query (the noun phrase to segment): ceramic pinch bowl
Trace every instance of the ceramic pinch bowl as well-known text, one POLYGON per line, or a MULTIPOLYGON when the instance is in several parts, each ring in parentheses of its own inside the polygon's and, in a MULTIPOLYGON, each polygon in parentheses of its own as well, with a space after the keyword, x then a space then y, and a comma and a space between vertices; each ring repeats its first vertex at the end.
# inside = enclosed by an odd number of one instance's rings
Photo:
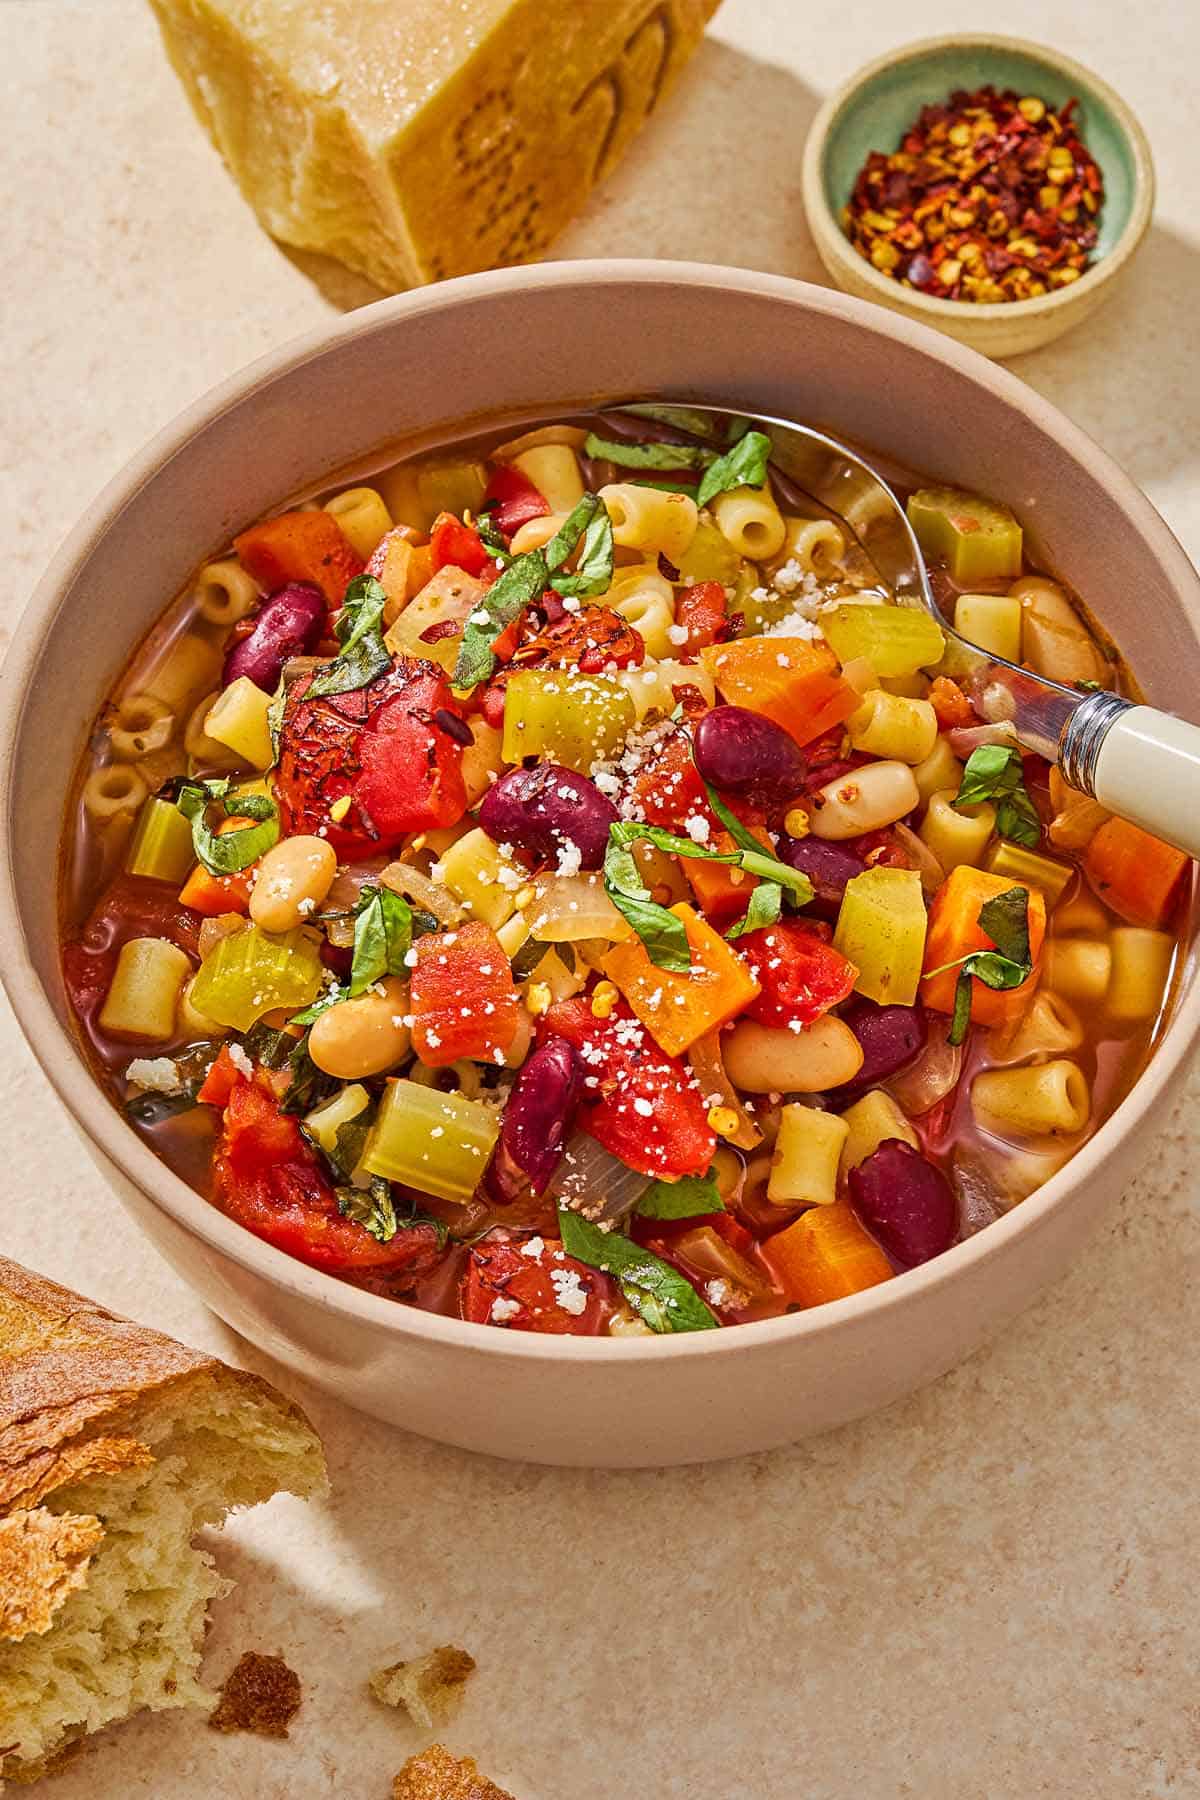
POLYGON ((1134 113, 1110 86, 1078 62, 1051 49, 1021 39, 987 34, 958 34, 919 41, 866 65, 829 97, 814 120, 804 150, 802 191, 808 220, 820 257, 832 280, 846 292, 898 311, 994 358, 1011 357, 1046 345, 1087 318, 1123 277, 1147 231, 1153 212, 1155 181, 1149 141, 1134 113), (840 217, 870 151, 893 151, 926 105, 944 102, 955 89, 974 90, 986 85, 1039 97, 1056 110, 1074 97, 1080 136, 1100 167, 1104 185, 1098 244, 1089 267, 1073 285, 1016 302, 979 303, 939 298, 905 286, 874 267, 847 239, 840 217))

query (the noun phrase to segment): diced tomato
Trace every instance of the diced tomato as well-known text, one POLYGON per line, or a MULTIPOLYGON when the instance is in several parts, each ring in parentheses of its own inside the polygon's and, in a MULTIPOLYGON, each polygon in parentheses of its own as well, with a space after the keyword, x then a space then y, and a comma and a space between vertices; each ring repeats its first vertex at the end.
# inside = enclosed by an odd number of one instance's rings
POLYGON ((787 918, 772 926, 752 932, 742 938, 738 948, 759 982, 762 990, 746 1009, 747 1016, 764 1025, 778 1027, 807 1026, 850 996, 859 971, 828 942, 828 928, 787 918))
POLYGON ((583 1102, 577 1123, 604 1147, 630 1167, 653 1177, 674 1177, 708 1171, 717 1142, 707 1118, 707 1105, 696 1081, 682 1062, 663 1053, 623 1002, 605 1020, 593 1016, 588 998, 581 996, 552 1005, 541 1023, 542 1035, 562 1035, 582 1053, 586 1067, 583 1102))
MULTIPOLYGON (((666 738, 633 780, 633 797, 647 821, 680 835, 687 835, 687 820, 699 817, 709 824, 708 848, 727 855, 734 847, 732 838, 720 827, 709 806, 702 781, 693 761, 690 736, 681 730, 666 738)), ((683 862, 683 871, 706 918, 715 925, 726 925, 744 913, 757 879, 735 866, 691 858, 683 862)), ((768 852, 772 847, 764 829, 763 814, 741 799, 726 797, 731 809, 759 838, 768 852)))
POLYGON ((692 584, 680 592, 676 600, 675 619, 677 625, 686 628, 688 635, 681 648, 681 655, 686 659, 692 657, 700 648, 722 642, 728 634, 727 599, 723 585, 713 580, 692 584))
MULTIPOLYGON (((207 917, 214 917, 229 913, 247 913, 250 895, 258 865, 256 861, 245 869, 221 876, 213 875, 200 864, 195 867, 179 894, 180 904, 207 917)), ((244 828, 245 820, 230 821, 237 827, 244 828)))
POLYGON ((460 1316, 475 1323, 490 1323, 517 1330, 556 1334, 593 1335, 600 1329, 608 1310, 613 1288, 610 1278, 566 1255, 558 1238, 531 1239, 487 1238, 471 1248, 459 1292, 460 1316), (528 1255, 539 1242, 543 1247, 528 1255))
POLYGON ((214 1201, 224 1212, 261 1238, 302 1261, 332 1274, 372 1270, 406 1270, 414 1276, 432 1267, 441 1253, 439 1234, 432 1224, 419 1224, 398 1230, 389 1243, 379 1243, 363 1226, 340 1214, 335 1193, 314 1150, 304 1139, 296 1119, 281 1112, 268 1082, 258 1075, 253 1081, 238 1073, 229 1094, 214 1163, 214 1201))
POLYGON ((430 547, 433 574, 446 565, 452 565, 477 578, 487 565, 493 561, 476 530, 448 512, 440 513, 431 528, 430 547))
POLYGON ((410 1008, 413 1016, 413 1043, 420 1061, 431 1067, 444 1066, 463 1058, 491 1061, 508 1050, 517 1030, 519 1003, 509 961, 491 928, 478 920, 450 932, 426 934, 417 941, 417 961, 412 971, 410 1008))
POLYGON ((975 725, 978 721, 970 701, 958 684, 948 677, 939 676, 934 678, 930 688, 929 700, 936 714, 940 731, 975 725))
POLYGON ((544 496, 521 470, 510 464, 499 464, 492 471, 484 496, 484 507, 493 504, 493 513, 499 530, 509 538, 523 525, 536 518, 548 515, 552 510, 544 496))
POLYGON ((253 526, 233 540, 243 566, 270 592, 290 581, 306 581, 318 586, 332 606, 341 606, 348 583, 363 572, 365 565, 332 515, 322 509, 286 513, 253 526))
POLYGON ((210 1068, 197 1094, 198 1102, 223 1110, 241 1073, 233 1059, 228 1044, 223 1044, 216 1059, 210 1068))
POLYGON ((513 667, 576 668, 583 674, 599 673, 610 666, 621 668, 641 666, 645 656, 645 642, 639 633, 612 609, 602 605, 585 605, 578 613, 569 614, 543 628, 519 647, 512 659, 513 667))
POLYGON ((503 728, 505 701, 505 686, 503 682, 493 681, 485 687, 480 697, 479 704, 480 712, 485 722, 493 728, 499 730, 503 728))
POLYGON ((284 833, 315 833, 326 837, 343 860, 361 859, 396 846, 408 833, 453 825, 466 811, 466 793, 461 772, 462 746, 438 722, 439 713, 462 717, 444 671, 431 663, 400 658, 395 667, 364 688, 311 701, 305 698, 312 677, 302 677, 289 688, 281 734, 278 784, 284 833), (343 817, 333 818, 330 810, 346 797, 351 802, 343 817))
POLYGON ((198 952, 198 939, 202 920, 198 913, 181 904, 174 888, 169 883, 121 874, 100 899, 80 931, 65 942, 62 953, 63 974, 73 1010, 87 1026, 102 1005, 112 981, 120 949, 128 940, 139 937, 165 937, 194 957, 198 952))

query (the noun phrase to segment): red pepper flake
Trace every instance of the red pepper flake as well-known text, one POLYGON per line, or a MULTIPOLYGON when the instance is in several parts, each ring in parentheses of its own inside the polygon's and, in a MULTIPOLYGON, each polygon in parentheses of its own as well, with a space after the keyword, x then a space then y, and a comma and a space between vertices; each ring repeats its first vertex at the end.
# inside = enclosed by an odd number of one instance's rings
POLYGON ((937 297, 975 303, 1007 303, 1043 295, 1074 283, 1090 264, 1097 242, 1104 183, 1098 166, 1081 139, 1074 122, 1075 98, 1055 112, 1040 97, 987 87, 953 92, 945 104, 926 106, 893 153, 871 151, 857 178, 841 222, 852 245, 874 268, 903 285, 937 297))

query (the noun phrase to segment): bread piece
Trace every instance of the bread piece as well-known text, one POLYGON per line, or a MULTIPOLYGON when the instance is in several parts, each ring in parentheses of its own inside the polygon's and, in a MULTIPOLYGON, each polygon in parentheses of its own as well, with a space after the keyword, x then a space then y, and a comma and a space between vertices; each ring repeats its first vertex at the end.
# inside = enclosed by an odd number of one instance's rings
POLYGON ((243 1654, 223 1684, 217 1706, 209 1718, 209 1725, 215 1729, 228 1732, 243 1730, 267 1736, 287 1738, 289 1724, 301 1704, 301 1685, 298 1677, 281 1657, 248 1652, 243 1654))
POLYGON ((436 0, 152 0, 168 53, 191 103, 266 230, 289 245, 333 256, 388 290, 532 258, 541 255, 616 161, 697 46, 718 0, 482 0, 455 6, 436 0))
POLYGON ((220 1523, 233 1507, 258 1503, 280 1489, 310 1496, 326 1483, 321 1446, 301 1412, 263 1381, 134 1324, 0 1257, 0 1778, 28 1781, 50 1771, 83 1737, 135 1711, 212 1703, 197 1674, 209 1602, 228 1588, 208 1554, 191 1545, 199 1528, 220 1523))
POLYGON ((448 1722, 461 1704, 467 1680, 476 1667, 474 1659, 466 1652, 452 1646, 434 1648, 421 1658, 395 1664, 375 1672, 369 1679, 370 1690, 382 1703, 402 1708, 420 1728, 429 1729, 448 1722))
POLYGON ((480 1774, 473 1757, 457 1758, 436 1742, 406 1762, 393 1782, 393 1800, 515 1800, 511 1794, 480 1774))

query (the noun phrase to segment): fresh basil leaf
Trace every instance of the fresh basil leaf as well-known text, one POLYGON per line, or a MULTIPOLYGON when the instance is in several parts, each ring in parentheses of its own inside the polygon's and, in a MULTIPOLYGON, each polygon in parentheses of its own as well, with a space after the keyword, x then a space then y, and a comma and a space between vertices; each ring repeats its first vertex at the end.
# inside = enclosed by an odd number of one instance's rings
POLYGON ((697 491, 696 480, 682 477, 674 479, 664 475, 660 477, 646 476, 633 476, 631 485, 669 493, 683 493, 694 497, 697 491))
POLYGON ((730 450, 710 465, 702 481, 696 497, 698 505, 703 506, 718 494, 743 486, 761 488, 766 484, 768 466, 773 448, 771 439, 762 432, 750 430, 736 442, 730 450))
POLYGON ((494 515, 490 509, 483 509, 475 516, 475 528, 488 553, 505 568, 514 560, 494 515))
POLYGON ((511 973, 515 982, 522 982, 530 976, 552 946, 547 942, 530 936, 511 959, 511 973))
POLYGON ((592 597, 605 593, 611 585, 614 566, 614 544, 612 522, 607 510, 601 505, 584 532, 577 568, 573 573, 552 575, 550 584, 560 596, 592 597))
POLYGON ((356 916, 352 966, 347 995, 352 999, 388 975, 404 975, 407 971, 405 957, 412 944, 412 913, 408 902, 390 889, 370 885, 363 887, 356 916))
POLYGON ((719 1323, 691 1283, 669 1264, 617 1232, 605 1232, 575 1212, 559 1211, 559 1225, 564 1251, 588 1266, 614 1275, 627 1302, 654 1331, 661 1333, 717 1328, 719 1323))
POLYGON ((392 667, 391 658, 382 637, 382 614, 387 601, 387 592, 375 578, 364 574, 348 584, 340 613, 333 627, 341 647, 339 655, 314 677, 305 692, 305 699, 323 698, 363 688, 392 667))
POLYGON ((963 965, 973 977, 979 980, 988 988, 996 990, 1009 990, 1020 986, 1028 977, 1031 971, 1030 963, 1018 963, 993 951, 981 951, 968 958, 963 965))
POLYGON ((984 903, 980 909, 977 922, 991 940, 1002 957, 1029 968, 1031 964, 1028 919, 1029 890, 1021 886, 1014 886, 984 903))
POLYGON ((813 898, 812 884, 805 875, 778 861, 754 839, 753 850, 739 848, 727 853, 713 851, 691 839, 654 826, 635 821, 624 821, 610 826, 610 840, 626 845, 643 837, 666 852, 688 858, 738 866, 766 881, 777 883, 793 892, 797 905, 807 905, 813 898))
POLYGON ((182 1112, 194 1109, 197 1105, 197 1095, 201 1083, 197 1081, 186 1082, 177 1092, 166 1094, 146 1090, 124 1101, 124 1112, 131 1122, 144 1127, 153 1127, 182 1112))
POLYGON ((267 795, 231 795, 229 778, 206 781, 188 781, 181 784, 175 804, 192 826, 193 845, 197 858, 209 873, 219 877, 237 872, 249 866, 278 841, 280 831, 277 808, 267 795), (207 808, 218 801, 227 815, 250 818, 254 823, 243 829, 218 835, 207 823, 207 808))
POLYGON ((667 470, 683 468, 706 469, 714 460, 714 453, 704 447, 603 439, 594 433, 589 433, 584 445, 584 455, 590 458, 608 461, 622 468, 667 470))
POLYGON ((282 675, 267 711, 267 722, 272 750, 272 765, 278 762, 282 735, 287 694, 287 686, 282 675))
POLYGON ((705 781, 703 785, 711 810, 739 848, 754 854, 762 854, 763 846, 745 824, 724 802, 711 784, 705 781))
POLYGON ((307 1113, 336 1090, 341 1085, 338 1080, 319 1069, 308 1054, 308 1032, 297 1043, 287 1062, 293 1078, 280 1103, 280 1111, 294 1115, 307 1113))
POLYGON ((488 615, 486 622, 477 621, 474 612, 468 617, 453 678, 454 687, 468 689, 491 676, 495 663, 492 647, 496 639, 546 588, 550 576, 546 550, 535 550, 516 557, 485 593, 479 607, 488 615))
POLYGON ((554 535, 545 546, 544 553, 548 570, 554 572, 561 568, 571 555, 594 520, 607 511, 598 495, 585 492, 554 535))
POLYGON ((260 1020, 241 1037, 241 1046, 252 1061, 270 1070, 278 1070, 285 1066, 296 1049, 298 1041, 295 1035, 286 1029, 277 1029, 260 1020))
POLYGON ((721 1212, 725 1210, 712 1173, 701 1176, 684 1176, 673 1182, 653 1181, 637 1201, 634 1211, 643 1216, 663 1220, 687 1218, 721 1212))
POLYGON ((340 1215, 362 1225, 381 1245, 390 1242, 396 1235, 398 1224, 392 1200, 390 1183, 385 1178, 373 1177, 367 1189, 361 1189, 350 1185, 340 1186, 335 1189, 340 1215))
POLYGON ((954 1048, 961 1045, 965 1040, 969 1026, 972 998, 972 982, 970 973, 964 967, 960 973, 955 986, 954 1005, 951 1023, 947 1036, 947 1043, 954 1048))
POLYGON ((671 912, 654 901, 644 884, 627 839, 621 836, 621 825, 610 826, 610 839, 604 859, 604 883, 606 894, 640 939, 651 961, 668 972, 683 973, 691 968, 691 954, 683 922, 671 912))
POLYGON ((1041 822, 1024 784, 1023 765, 1019 749, 1010 745, 982 745, 973 751, 964 769, 958 792, 953 803, 958 809, 988 801, 997 802, 996 828, 1000 836, 1028 847, 1036 847, 1041 837, 1041 822))
POLYGON ((751 893, 746 912, 741 919, 730 928, 726 934, 728 939, 735 939, 754 931, 774 925, 780 920, 782 908, 783 889, 779 884, 761 880, 751 893))

